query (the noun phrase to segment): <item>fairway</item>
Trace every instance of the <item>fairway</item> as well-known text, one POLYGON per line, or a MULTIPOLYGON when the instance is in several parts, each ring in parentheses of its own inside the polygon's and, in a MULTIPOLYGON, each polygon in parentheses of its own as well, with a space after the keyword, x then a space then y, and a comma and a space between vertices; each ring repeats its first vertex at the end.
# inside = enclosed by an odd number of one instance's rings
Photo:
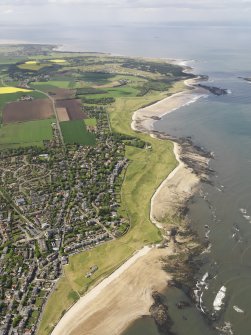
POLYGON ((53 118, 48 120, 32 121, 20 123, 12 124, 5 125, 0 128, 0 149, 29 146, 43 146, 43 140, 52 140, 52 130, 51 123, 56 121, 53 118))
POLYGON ((73 144, 86 145, 90 145, 92 146, 96 144, 95 134, 88 132, 84 123, 83 120, 75 120, 73 121, 60 122, 60 125, 64 140, 65 144, 73 144))
POLYGON ((0 95, 3 94, 8 94, 20 92, 31 92, 31 90, 27 89, 20 88, 16 87, 7 87, 3 86, 5 87, 0 87, 0 95))

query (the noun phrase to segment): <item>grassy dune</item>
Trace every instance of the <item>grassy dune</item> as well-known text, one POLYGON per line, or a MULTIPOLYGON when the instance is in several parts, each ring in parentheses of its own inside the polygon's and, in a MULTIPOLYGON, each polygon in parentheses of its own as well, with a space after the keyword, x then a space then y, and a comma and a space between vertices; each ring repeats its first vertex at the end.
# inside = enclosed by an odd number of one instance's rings
MULTIPOLYGON (((70 264, 64 268, 64 275, 59 281, 56 288, 48 302, 45 309, 38 333, 40 335, 49 335, 55 324, 66 310, 72 305, 73 301, 72 297, 76 297, 75 291, 78 295, 83 295, 88 289, 111 273, 117 268, 136 251, 145 245, 157 242, 161 240, 161 236, 158 230, 150 221, 149 217, 151 197, 160 184, 165 178, 176 166, 176 161, 172 150, 174 145, 170 142, 157 140, 152 138, 147 135, 138 133, 137 136, 141 139, 151 143, 152 149, 140 149, 133 147, 126 147, 126 156, 130 161, 125 177, 121 192, 121 212, 130 219, 131 227, 129 232, 121 238, 102 245, 90 251, 81 253, 70 258, 70 264), (85 275, 90 267, 95 264, 100 268, 91 279, 86 279, 85 275)), ((142 106, 166 97, 165 93, 152 93, 143 97, 121 98, 117 98, 116 101, 109 110, 111 125, 114 131, 135 136, 135 132, 131 130, 131 120, 133 111, 142 106)), ((180 90, 181 86, 180 84, 174 87, 173 91, 180 90)))

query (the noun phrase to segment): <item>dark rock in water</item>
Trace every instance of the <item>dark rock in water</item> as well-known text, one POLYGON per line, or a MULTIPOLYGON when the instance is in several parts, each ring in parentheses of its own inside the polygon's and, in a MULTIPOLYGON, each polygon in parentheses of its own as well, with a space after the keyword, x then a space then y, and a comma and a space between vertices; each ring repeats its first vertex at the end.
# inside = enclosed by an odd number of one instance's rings
POLYGON ((183 309, 191 306, 191 304, 189 302, 185 301, 181 301, 177 303, 177 308, 179 309, 183 309))
POLYGON ((237 78, 242 79, 246 81, 251 82, 251 78, 249 77, 239 77, 237 78))
POLYGON ((168 306, 163 302, 163 298, 160 293, 159 293, 155 291, 152 295, 154 302, 149 311, 150 311, 151 315, 155 321, 156 324, 159 330, 162 334, 169 335, 174 335, 170 330, 173 324, 173 323, 168 313, 168 306))
POLYGON ((219 96, 228 94, 228 90, 227 89, 223 89, 218 87, 210 86, 199 84, 198 84, 195 86, 200 87, 207 90, 213 94, 219 96))
POLYGON ((152 116, 151 119, 156 120, 161 120, 161 117, 156 116, 152 116))

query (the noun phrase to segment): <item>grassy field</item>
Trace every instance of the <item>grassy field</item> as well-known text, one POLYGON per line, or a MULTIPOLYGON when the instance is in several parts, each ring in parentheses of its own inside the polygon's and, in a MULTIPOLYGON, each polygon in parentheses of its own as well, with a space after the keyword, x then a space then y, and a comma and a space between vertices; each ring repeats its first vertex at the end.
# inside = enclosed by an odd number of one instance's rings
POLYGON ((69 81, 61 81, 57 80, 59 81, 52 81, 40 82, 36 82, 32 83, 32 85, 34 88, 41 89, 54 88, 68 88, 70 83, 69 81))
POLYGON ((31 63, 28 62, 18 65, 18 68, 24 70, 38 71, 46 67, 49 67, 53 65, 53 64, 49 62, 47 63, 39 63, 31 61, 31 63))
POLYGON ((60 125, 62 132, 65 144, 71 144, 90 145, 95 145, 96 141, 95 136, 94 134, 87 131, 85 124, 83 120, 73 120, 75 121, 70 121, 60 122, 60 125))
POLYGON ((112 88, 108 88, 104 90, 108 92, 107 93, 101 94, 89 94, 83 96, 88 99, 89 99, 112 98, 126 97, 135 96, 137 95, 139 91, 135 88, 131 86, 120 86, 122 87, 112 88))
POLYGON ((97 124, 97 122, 95 118, 91 119, 85 119, 84 122, 86 126, 88 126, 95 127, 97 124))
POLYGON ((53 119, 49 119, 47 120, 31 121, 27 122, 11 124, 5 125, 0 128, 0 149, 13 148, 23 146, 43 146, 43 140, 48 140, 52 139, 52 132, 51 123, 56 121, 53 119))
MULTIPOLYGON (((163 93, 151 93, 144 97, 118 98, 109 111, 111 123, 113 131, 135 136, 151 144, 152 149, 140 149, 133 147, 126 147, 126 156, 130 161, 121 191, 121 207, 120 212, 130 220, 131 228, 127 234, 121 238, 105 244, 90 251, 71 256, 69 265, 64 268, 64 276, 60 279, 56 288, 47 304, 38 333, 40 335, 49 335, 54 325, 61 316, 63 311, 65 311, 72 305, 73 301, 71 298, 73 292, 83 295, 87 290, 106 276, 113 272, 117 268, 136 251, 148 244, 155 243, 161 240, 161 235, 157 228, 152 224, 149 218, 150 206, 150 200, 155 191, 168 174, 174 169, 177 163, 173 153, 173 143, 166 141, 161 141, 152 138, 147 135, 136 133, 131 130, 131 123, 132 113, 140 107, 163 98, 167 95, 163 93), (99 268, 91 279, 86 279, 85 274, 93 264, 97 264, 99 268), (55 301, 60 301, 56 305, 55 301)), ((174 93, 181 88, 181 85, 177 85, 173 90, 174 93)))

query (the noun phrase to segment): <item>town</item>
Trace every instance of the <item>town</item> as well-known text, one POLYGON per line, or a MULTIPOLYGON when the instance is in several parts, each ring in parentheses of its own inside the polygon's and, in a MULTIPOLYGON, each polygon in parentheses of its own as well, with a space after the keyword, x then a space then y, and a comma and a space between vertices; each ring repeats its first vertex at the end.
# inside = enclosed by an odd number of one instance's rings
MULTIPOLYGON (((126 206, 122 205, 121 190, 130 162, 125 152, 129 148, 138 154, 141 149, 149 155, 152 149, 151 144, 136 136, 113 131, 108 111, 117 99, 138 99, 143 104, 146 95, 150 92, 157 92, 161 95, 177 80, 182 80, 189 75, 182 73, 182 68, 171 64, 92 54, 80 55, 66 54, 64 58, 52 59, 51 50, 42 52, 44 46, 28 47, 26 52, 14 51, 15 63, 2 67, 0 92, 2 99, 0 103, 1 118, 0 139, 0 335, 31 335, 37 333, 46 304, 57 288, 57 284, 64 275, 64 268, 70 266, 70 257, 106 243, 120 238, 128 232, 132 224, 126 206), (44 57, 41 61, 36 59, 38 53, 44 57), (18 56, 21 60, 16 62, 18 56)), ((99 275, 100 264, 94 260, 83 272, 81 285, 86 285, 99 275)), ((69 294, 67 303, 74 303, 81 295, 73 289, 69 294)))
POLYGON ((77 252, 88 249, 124 234, 128 228, 128 220, 120 216, 118 212, 119 202, 119 191, 122 181, 120 174, 126 167, 128 163, 124 156, 124 144, 109 132, 108 122, 103 107, 92 112, 97 118, 97 147, 72 146, 67 148, 65 153, 59 145, 48 143, 46 148, 42 150, 31 148, 18 154, 14 150, 8 153, 0 162, 1 179, 0 184, 0 232, 1 252, 0 265, 1 303, 1 316, 5 321, 0 334, 34 334, 40 313, 47 298, 62 272, 62 266, 68 263, 68 257, 77 252))

